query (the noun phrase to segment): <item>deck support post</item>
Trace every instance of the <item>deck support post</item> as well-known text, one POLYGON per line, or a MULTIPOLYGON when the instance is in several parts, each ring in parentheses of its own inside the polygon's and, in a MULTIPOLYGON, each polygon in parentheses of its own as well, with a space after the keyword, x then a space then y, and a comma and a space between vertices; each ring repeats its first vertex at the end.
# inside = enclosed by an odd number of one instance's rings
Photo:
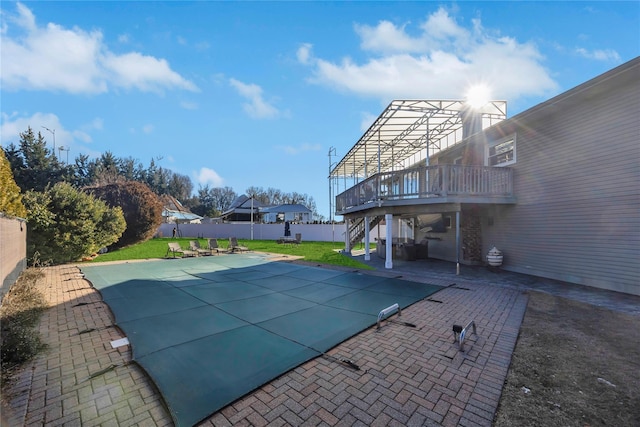
POLYGON ((393 214, 385 214, 386 232, 385 268, 389 269, 393 269, 392 251, 393 237, 393 214))
POLYGON ((456 211, 456 219, 455 217, 456 225, 456 275, 460 275, 460 255, 461 249, 460 226, 460 211, 456 211))
POLYGON ((366 261, 370 261, 370 226, 369 217, 365 215, 364 219, 365 223, 364 222, 365 232, 365 251, 364 260, 366 261))

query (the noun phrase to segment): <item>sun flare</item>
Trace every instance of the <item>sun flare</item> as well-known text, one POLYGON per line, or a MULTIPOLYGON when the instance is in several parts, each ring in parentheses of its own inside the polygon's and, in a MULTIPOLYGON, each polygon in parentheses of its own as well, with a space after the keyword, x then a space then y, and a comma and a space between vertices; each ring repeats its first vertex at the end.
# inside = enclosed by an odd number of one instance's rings
POLYGON ((491 92, 489 86, 483 83, 471 86, 468 90, 465 97, 467 102, 471 107, 476 108, 481 108, 489 102, 491 98, 491 92))

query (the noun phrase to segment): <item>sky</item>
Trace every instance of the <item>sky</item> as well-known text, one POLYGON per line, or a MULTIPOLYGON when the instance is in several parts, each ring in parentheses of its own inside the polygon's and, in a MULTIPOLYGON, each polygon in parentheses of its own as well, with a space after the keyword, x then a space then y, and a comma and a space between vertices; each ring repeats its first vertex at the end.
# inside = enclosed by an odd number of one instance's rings
POLYGON ((429 1, 279 2, 194 2, 58 1, 15 2, 3 0, 0 4, 0 145, 19 144, 19 133, 30 128, 41 133, 62 161, 72 162, 81 153, 95 159, 108 150, 117 157, 138 159, 146 168, 152 159, 160 166, 190 177, 194 186, 230 187, 240 195, 253 186, 312 195, 320 214, 329 219, 329 168, 346 154, 389 103, 395 99, 464 99, 471 87, 482 84, 489 88, 493 99, 507 101, 509 118, 640 55, 640 1, 433 2, 429 1))

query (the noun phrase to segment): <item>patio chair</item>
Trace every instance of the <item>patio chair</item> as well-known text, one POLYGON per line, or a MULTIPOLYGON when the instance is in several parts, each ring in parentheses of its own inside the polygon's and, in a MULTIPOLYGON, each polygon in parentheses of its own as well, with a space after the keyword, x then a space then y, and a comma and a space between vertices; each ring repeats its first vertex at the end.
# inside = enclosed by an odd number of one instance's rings
POLYGON ((233 252, 239 251, 240 252, 249 250, 249 248, 244 246, 240 246, 237 241, 237 237, 230 237, 229 240, 229 249, 232 253, 233 252))
POLYGON ((197 252, 198 255, 212 255, 212 251, 210 249, 202 248, 197 240, 193 240, 189 242, 190 246, 190 250, 197 252))
POLYGON ((219 246, 218 242, 216 238, 209 238, 208 241, 208 245, 209 249, 213 255, 214 250, 217 254, 221 253, 225 253, 229 251, 227 249, 220 246, 219 246))
POLYGON ((198 255, 199 254, 195 251, 184 249, 180 247, 179 243, 175 242, 168 242, 168 249, 166 254, 165 257, 169 255, 170 252, 173 256, 173 258, 175 258, 177 253, 181 254, 182 257, 187 257, 194 256, 194 257, 198 255))

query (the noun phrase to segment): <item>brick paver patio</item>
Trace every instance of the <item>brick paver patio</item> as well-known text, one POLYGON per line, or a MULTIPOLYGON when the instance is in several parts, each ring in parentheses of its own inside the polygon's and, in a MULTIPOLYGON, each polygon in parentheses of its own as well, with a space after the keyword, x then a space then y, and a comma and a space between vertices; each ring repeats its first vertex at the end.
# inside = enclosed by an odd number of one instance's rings
MULTIPOLYGON (((463 281, 453 284, 444 280, 424 277, 425 282, 450 286, 403 311, 401 316, 392 319, 415 324, 416 329, 397 323, 385 322, 381 330, 370 328, 332 349, 329 354, 339 358, 350 359, 362 369, 357 371, 329 357, 320 357, 304 364, 238 400, 204 421, 201 425, 249 425, 336 426, 357 425, 370 426, 491 425, 526 306, 526 296, 521 291, 463 281), (471 319, 477 324, 477 334, 469 337, 463 353, 453 341, 452 324, 467 324, 471 319)), ((129 346, 113 349, 109 342, 124 337, 116 327, 110 310, 74 265, 46 268, 45 293, 51 307, 42 317, 40 329, 50 349, 23 370, 11 392, 8 411, 4 411, 3 418, 9 425, 157 426, 174 425, 161 397, 146 373, 132 361, 129 346)))

